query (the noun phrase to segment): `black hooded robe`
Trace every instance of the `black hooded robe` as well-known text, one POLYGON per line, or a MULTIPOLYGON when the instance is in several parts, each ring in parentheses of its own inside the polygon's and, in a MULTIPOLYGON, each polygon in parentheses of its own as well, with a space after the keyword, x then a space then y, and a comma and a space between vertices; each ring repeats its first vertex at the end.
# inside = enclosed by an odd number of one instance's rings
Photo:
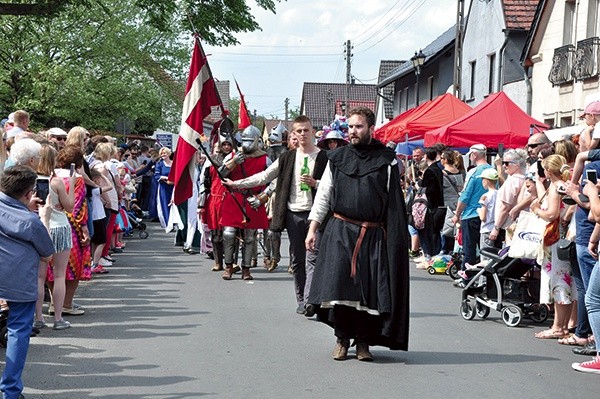
POLYGON ((329 220, 322 237, 308 302, 318 306, 318 320, 334 327, 333 304, 345 304, 373 314, 379 314, 381 330, 367 341, 369 345, 384 346, 394 350, 407 350, 409 326, 409 271, 408 248, 410 241, 407 227, 406 208, 400 185, 399 173, 394 152, 374 139, 371 144, 358 146, 349 145, 329 152, 328 155, 333 184, 329 207, 334 212, 356 221, 381 222, 385 228, 374 227, 367 228, 358 255, 356 276, 351 279, 351 259, 362 227, 335 217, 329 220))

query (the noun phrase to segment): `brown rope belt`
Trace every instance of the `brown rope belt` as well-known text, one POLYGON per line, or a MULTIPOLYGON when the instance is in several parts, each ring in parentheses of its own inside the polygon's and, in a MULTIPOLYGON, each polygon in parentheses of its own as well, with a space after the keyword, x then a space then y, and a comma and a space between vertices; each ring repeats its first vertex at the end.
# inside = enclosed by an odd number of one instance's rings
POLYGON ((355 225, 361 227, 359 236, 354 249, 351 264, 351 278, 355 278, 357 267, 357 262, 358 254, 362 244, 367 228, 381 228, 385 230, 385 226, 383 222, 375 222, 361 221, 355 220, 339 214, 334 212, 333 217, 341 220, 355 225))

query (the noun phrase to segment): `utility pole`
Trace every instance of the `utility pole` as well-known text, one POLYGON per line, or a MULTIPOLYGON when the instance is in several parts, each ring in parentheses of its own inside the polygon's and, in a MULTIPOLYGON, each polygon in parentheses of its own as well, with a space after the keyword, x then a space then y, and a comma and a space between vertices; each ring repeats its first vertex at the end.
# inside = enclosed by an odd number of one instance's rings
POLYGON ((464 24, 464 0, 457 0, 457 15, 456 24, 455 45, 454 72, 453 93, 457 98, 461 99, 462 81, 461 73, 462 69, 462 50, 463 46, 464 24))
POLYGON ((289 103, 290 99, 289 98, 285 98, 284 102, 285 110, 285 125, 287 129, 288 118, 289 112, 289 103))
POLYGON ((345 45, 346 45, 344 52, 345 52, 346 68, 346 83, 345 90, 346 88, 345 99, 345 103, 342 111, 345 117, 348 115, 350 99, 350 86, 352 82, 351 67, 351 61, 353 56, 352 51, 351 41, 347 40, 345 45))

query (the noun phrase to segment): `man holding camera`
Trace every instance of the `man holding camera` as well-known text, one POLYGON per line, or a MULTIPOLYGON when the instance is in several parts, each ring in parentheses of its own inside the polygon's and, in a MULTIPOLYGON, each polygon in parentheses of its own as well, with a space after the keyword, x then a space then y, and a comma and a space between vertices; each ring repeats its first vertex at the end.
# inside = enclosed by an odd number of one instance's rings
POLYGON ((7 323, 8 339, 6 354, 6 363, 0 383, 0 387, 5 399, 17 399, 22 398, 23 385, 21 377, 25 364, 33 322, 34 313, 37 296, 37 279, 40 262, 48 262, 54 252, 54 246, 47 230, 36 213, 29 211, 28 206, 35 194, 36 174, 29 166, 17 165, 4 171, 0 181, 0 218, 4 221, 0 225, 0 297, 8 301, 9 311, 7 323))

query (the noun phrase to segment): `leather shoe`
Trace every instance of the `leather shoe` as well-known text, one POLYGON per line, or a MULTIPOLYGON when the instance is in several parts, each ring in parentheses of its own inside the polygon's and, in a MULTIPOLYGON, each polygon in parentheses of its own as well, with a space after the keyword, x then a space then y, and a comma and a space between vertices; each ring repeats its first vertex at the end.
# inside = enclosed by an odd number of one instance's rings
POLYGON ((367 344, 358 342, 356 345, 356 349, 357 359, 360 361, 365 361, 369 362, 373 361, 373 357, 370 351, 369 352, 369 347, 367 344))
POLYGON ((316 306, 312 304, 309 304, 305 306, 305 311, 304 315, 309 318, 315 315, 316 311, 316 306))
POLYGON ((347 359, 347 355, 348 349, 350 345, 350 341, 345 339, 339 339, 339 337, 336 341, 336 344, 333 351, 332 356, 334 360, 339 360, 339 361, 347 359))
POLYGON ((596 356, 597 352, 595 342, 589 342, 588 344, 582 347, 576 347, 572 349, 573 353, 575 354, 589 356, 596 356))

